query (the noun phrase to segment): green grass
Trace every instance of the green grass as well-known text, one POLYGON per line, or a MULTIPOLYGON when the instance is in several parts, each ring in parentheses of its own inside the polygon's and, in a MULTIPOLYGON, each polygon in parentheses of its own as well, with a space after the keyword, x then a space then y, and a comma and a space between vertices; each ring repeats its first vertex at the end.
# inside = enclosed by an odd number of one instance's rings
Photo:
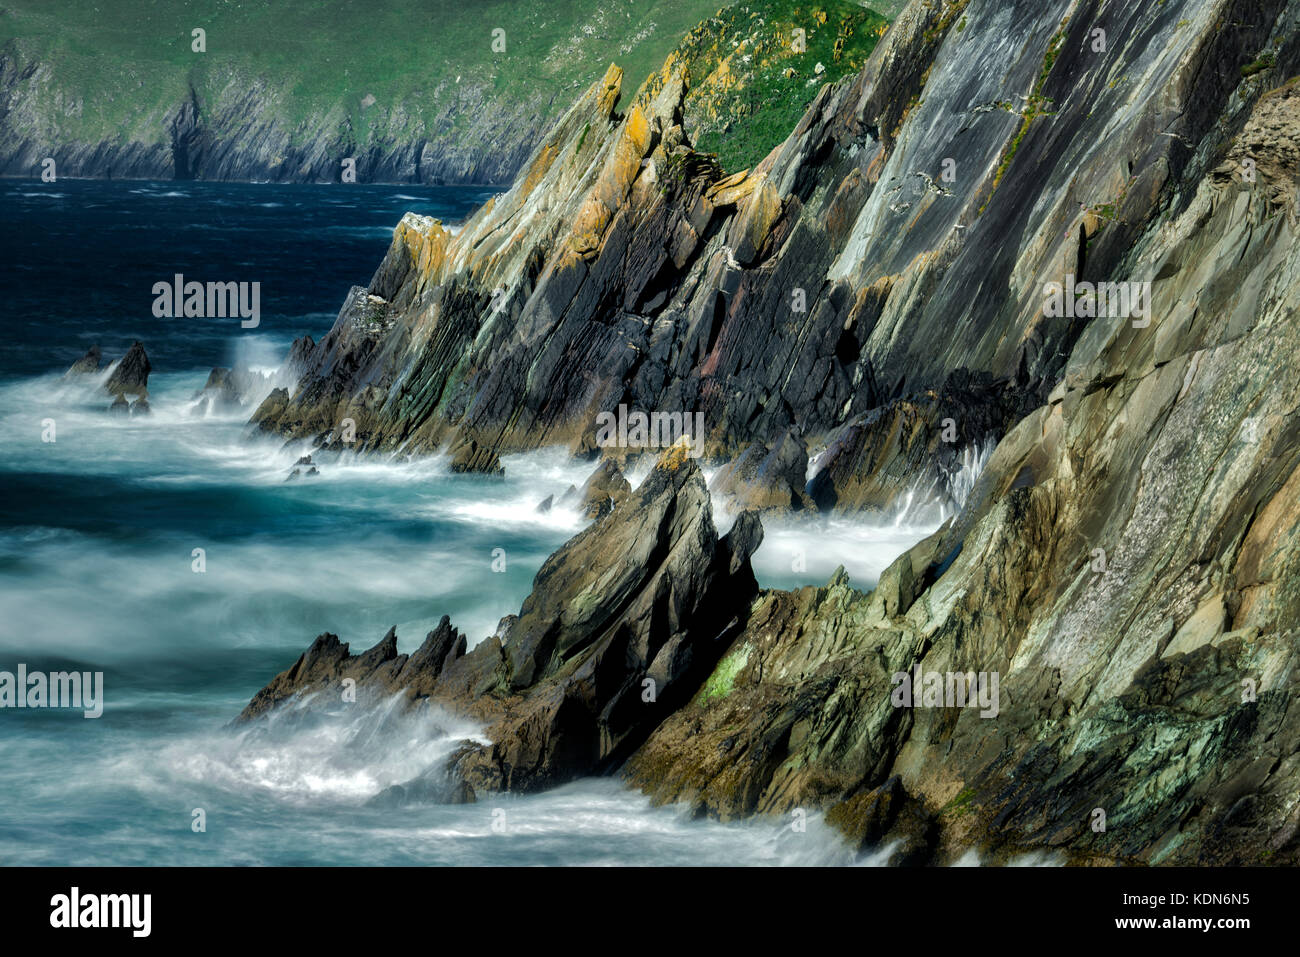
POLYGON ((981 207, 980 212, 987 208, 989 200, 998 187, 1035 119, 1048 113, 1047 106, 1051 101, 1041 94, 1047 79, 1055 62, 1065 35, 1066 25, 1064 21, 1059 30, 1050 39, 1043 63, 1033 89, 1027 99, 1021 123, 994 175, 990 196, 981 207))
POLYGON ((1275 63, 1275 55, 1270 51, 1263 54, 1253 62, 1241 67, 1240 71, 1242 78, 1247 78, 1272 67, 1275 63))
POLYGON ((955 797, 944 806, 941 813, 949 813, 959 815, 968 813, 971 809, 971 804, 975 794, 974 789, 968 787, 962 789, 955 797))
POLYGON ((734 687, 735 678, 747 663, 750 651, 748 644, 731 652, 722 659, 710 676, 699 695, 698 702, 703 705, 713 698, 723 698, 730 694, 734 687))
POLYGON ((686 127, 698 151, 714 153, 727 173, 753 167, 790 134, 821 88, 861 69, 889 21, 882 15, 849 0, 751 0, 734 4, 706 20, 682 42, 676 51, 691 73, 691 90, 686 109, 686 127), (795 29, 805 31, 806 52, 794 52, 792 41, 795 29), (819 62, 824 72, 815 73, 819 62))

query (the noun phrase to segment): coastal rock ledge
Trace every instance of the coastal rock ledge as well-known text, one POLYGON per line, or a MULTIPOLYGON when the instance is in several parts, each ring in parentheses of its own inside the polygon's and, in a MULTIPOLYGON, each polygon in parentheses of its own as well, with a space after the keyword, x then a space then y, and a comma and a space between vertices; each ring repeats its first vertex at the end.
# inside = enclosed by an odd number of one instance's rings
POLYGON ((496 633, 466 652, 466 640, 445 617, 413 655, 398 654, 394 629, 370 650, 356 656, 333 634, 322 634, 290 669, 279 675, 252 699, 238 720, 249 721, 300 695, 341 692, 346 679, 355 680, 359 703, 401 693, 412 704, 427 701, 482 724, 490 744, 467 743, 452 759, 451 773, 464 801, 489 792, 538 790, 619 766, 659 723, 701 686, 741 626, 758 588, 749 562, 763 535, 755 514, 741 514, 728 536, 717 535, 704 477, 682 447, 666 451, 641 486, 595 523, 569 541, 545 562, 518 614, 503 619, 496 633))

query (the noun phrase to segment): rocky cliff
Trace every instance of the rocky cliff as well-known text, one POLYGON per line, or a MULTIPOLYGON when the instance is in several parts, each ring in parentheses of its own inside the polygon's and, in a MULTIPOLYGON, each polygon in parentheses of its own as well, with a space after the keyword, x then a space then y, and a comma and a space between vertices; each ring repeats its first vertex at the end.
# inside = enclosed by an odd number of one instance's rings
POLYGON ((1091 0, 913 0, 856 76, 824 89, 787 140, 752 170, 728 175, 690 146, 681 118, 690 78, 671 64, 623 106, 621 73, 613 68, 554 128, 515 185, 452 236, 435 222, 407 217, 368 290, 357 289, 322 342, 299 345, 304 377, 254 417, 261 428, 337 446, 347 417, 364 449, 479 448, 501 452, 559 443, 592 452, 597 415, 619 407, 704 412, 706 453, 745 480, 775 475, 794 508, 871 509, 923 477, 940 482, 964 447, 995 445, 960 514, 888 569, 870 594, 837 575, 824 588, 762 593, 744 607, 713 670, 632 749, 623 773, 653 795, 724 817, 821 807, 856 842, 900 841, 902 860, 941 861, 972 845, 996 854, 1055 847, 1072 860, 1154 863, 1296 863, 1300 858, 1300 730, 1295 705, 1300 566, 1297 304, 1300 300, 1300 2, 1199 0, 1120 4, 1091 0), (1137 283, 1127 301, 1080 283, 1137 283), (798 487, 808 450, 820 451, 810 483, 798 487))

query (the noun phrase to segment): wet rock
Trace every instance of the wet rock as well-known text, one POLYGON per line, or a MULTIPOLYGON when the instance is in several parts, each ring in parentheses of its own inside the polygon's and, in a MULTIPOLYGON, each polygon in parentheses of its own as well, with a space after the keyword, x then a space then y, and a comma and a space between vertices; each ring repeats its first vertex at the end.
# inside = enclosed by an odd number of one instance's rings
POLYGON ((369 289, 353 291, 298 389, 262 419, 292 437, 328 433, 340 405, 365 409, 373 447, 438 448, 458 435, 490 436, 488 456, 550 444, 592 450, 597 415, 618 405, 703 412, 710 455, 743 457, 729 477, 762 500, 795 485, 785 442, 828 443, 811 490, 822 508, 882 511, 916 482, 947 480, 959 445, 997 444, 952 517, 860 592, 841 571, 823 586, 761 593, 745 579, 757 522, 743 518, 718 542, 696 466, 664 467, 546 562, 519 614, 431 681, 411 674, 407 683, 482 721, 494 744, 466 746, 453 765, 473 793, 534 789, 616 766, 654 798, 723 818, 830 807, 858 839, 903 835, 907 860, 949 861, 971 847, 997 858, 1028 847, 1060 849, 1073 859, 1144 864, 1300 864, 1298 664, 1294 624, 1300 617, 1300 489, 1297 168, 1295 92, 1236 69, 1270 44, 1294 74, 1297 0, 1270 0, 1226 21, 1215 4, 1110 5, 1111 34, 1136 38, 1099 59, 1068 0, 970 0, 959 19, 950 4, 909 4, 857 79, 824 88, 787 141, 746 177, 728 176, 690 150, 679 125, 684 78, 668 69, 616 116, 623 77, 612 69, 545 138, 521 179, 450 238, 437 224, 405 220, 369 289), (1044 288, 1065 281, 1151 281, 1151 315, 1046 315, 1044 288), (898 677, 983 675, 991 700, 930 701, 895 702, 898 677), (567 162, 586 127, 594 137, 591 164, 567 162), (1087 824, 1097 806, 1122 825, 1095 832, 1087 824), (666 690, 648 710, 639 692, 646 677, 666 690), (964 171, 950 184, 934 176, 948 158, 964 171), (943 440, 948 418, 962 443, 943 440))
POLYGON ((769 449, 757 444, 751 445, 735 459, 721 469, 715 477, 711 489, 731 502, 736 509, 753 509, 762 512, 797 512, 813 508, 813 502, 804 491, 808 457, 802 442, 792 432, 787 432, 769 449))
POLYGON ((554 501, 554 495, 549 495, 539 503, 536 508, 536 512, 540 514, 549 514, 552 509, 554 501))
POLYGON ((474 473, 492 476, 504 475, 504 470, 499 457, 495 452, 482 446, 472 440, 459 446, 453 451, 450 469, 453 473, 474 473))
POLYGON ((124 415, 129 414, 130 410, 130 402, 126 399, 124 395, 119 393, 109 407, 108 411, 113 414, 124 415))
POLYGON ((245 385, 238 374, 229 369, 218 367, 212 369, 203 387, 192 396, 193 400, 206 400, 203 406, 205 413, 209 410, 227 412, 239 409, 242 405, 241 385, 245 385))
POLYGON ((893 509, 903 492, 942 505, 949 514, 963 505, 976 460, 1038 403, 1033 396, 1018 389, 1013 382, 1000 382, 959 370, 949 376, 940 390, 893 401, 862 415, 836 432, 817 460, 816 470, 807 488, 820 509, 847 512, 887 512, 893 509))
POLYGON ((151 408, 146 396, 140 396, 131 403, 130 412, 132 416, 141 415, 147 415, 151 414, 151 408))
MULTIPOLYGON (((1279 165, 1287 175, 1256 190, 1214 173, 1235 148, 1226 131, 1208 130, 1187 185, 1186 206, 1136 244, 1131 269, 1151 277, 1163 319, 1146 326, 1122 316, 1097 319, 1071 349, 1059 383, 1000 439, 959 514, 888 567, 873 593, 858 592, 839 574, 826 587, 762 593, 701 694, 660 725, 625 766, 627 776, 659 801, 684 801, 721 819, 818 805, 854 838, 869 844, 901 835, 909 859, 947 863, 973 847, 994 863, 1033 846, 1085 863, 1184 864, 1296 863, 1300 850, 1292 802, 1300 769, 1278 758, 1300 742, 1294 621, 1300 613, 1300 550, 1296 548, 1300 454, 1292 413, 1300 399, 1300 342, 1289 304, 1300 299, 1295 218, 1300 162, 1288 132, 1260 162, 1279 165), (893 695, 902 677, 931 673, 963 697, 899 703, 893 695), (972 705, 965 675, 985 676, 984 691, 972 705), (1103 832, 1089 826, 1099 807, 1112 824, 1103 832), (893 818, 900 787, 912 812, 893 818), (1277 203, 1277 187, 1289 189, 1290 203, 1277 203)), ((861 462, 896 462, 912 453, 907 430, 889 428, 857 444, 861 462)))
POLYGON ((617 504, 625 499, 631 493, 631 487, 619 468, 612 460, 606 459, 597 468, 577 493, 580 511, 586 519, 599 519, 610 513, 617 504))
POLYGON ((102 352, 98 345, 92 345, 82 358, 78 359, 65 373, 64 378, 69 379, 81 376, 94 374, 100 371, 102 352))
POLYGON ((286 388, 275 388, 263 401, 250 420, 250 424, 254 425, 263 431, 272 430, 288 407, 289 401, 289 394, 286 388))
POLYGON ((896 845, 887 862, 891 866, 922 865, 932 863, 931 856, 935 852, 939 830, 937 819, 924 806, 909 795, 897 775, 878 787, 858 794, 829 808, 826 813, 826 822, 842 832, 852 847, 859 851, 877 850, 892 844, 896 845))
POLYGON ((138 395, 147 395, 147 380, 152 367, 141 342, 136 341, 116 366, 104 386, 110 394, 121 396, 125 394, 138 395))

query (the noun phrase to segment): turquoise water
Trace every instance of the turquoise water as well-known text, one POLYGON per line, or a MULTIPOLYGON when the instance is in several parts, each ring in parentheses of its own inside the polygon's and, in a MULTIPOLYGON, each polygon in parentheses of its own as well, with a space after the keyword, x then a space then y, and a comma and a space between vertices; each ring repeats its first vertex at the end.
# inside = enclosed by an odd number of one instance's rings
MULTIPOLYGON (((349 285, 365 283, 406 209, 457 221, 486 196, 482 192, 391 187, 82 183, 10 183, 0 185, 4 198, 7 320, 0 366, 0 669, 103 671, 106 703, 98 721, 69 710, 0 710, 0 864, 585 864, 848 863, 850 856, 814 814, 802 833, 777 820, 728 827, 659 807, 610 780, 583 781, 535 798, 503 798, 472 806, 375 807, 374 795, 439 765, 456 742, 481 730, 436 713, 319 715, 236 730, 227 725, 254 693, 327 629, 361 651, 396 625, 401 652, 412 652, 444 613, 476 643, 519 606, 544 558, 582 526, 571 512, 535 513, 536 502, 583 480, 589 470, 552 451, 507 458, 505 481, 450 475, 441 460, 323 459, 320 476, 285 482, 303 447, 247 435, 246 415, 196 417, 191 398, 213 365, 240 360, 270 371, 297 334, 324 335, 349 285), (203 280, 263 282, 263 324, 247 331, 236 320, 158 320, 150 314, 152 284, 177 272, 203 280), (152 358, 149 417, 110 417, 94 382, 64 383, 62 371, 93 342, 115 359, 138 337, 152 358), (495 549, 505 550, 505 571, 492 570, 495 549), (206 817, 206 831, 192 830, 196 808, 206 817), (194 550, 203 549, 205 570, 195 571, 194 550)), ((821 583, 842 560, 864 584, 925 529, 845 527, 832 546, 818 529, 773 530, 755 562, 765 583, 821 583)))

